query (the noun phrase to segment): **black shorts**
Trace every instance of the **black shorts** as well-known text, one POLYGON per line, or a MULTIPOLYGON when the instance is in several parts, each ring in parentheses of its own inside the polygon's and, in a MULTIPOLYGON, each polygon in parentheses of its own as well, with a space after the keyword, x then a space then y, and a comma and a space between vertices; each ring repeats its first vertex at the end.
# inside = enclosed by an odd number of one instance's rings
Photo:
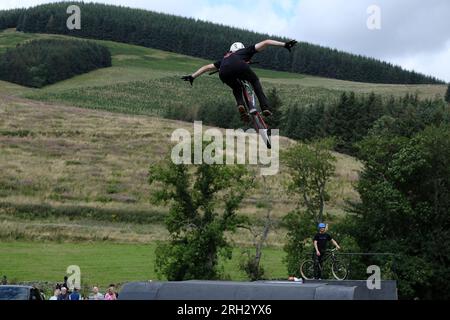
POLYGON ((243 62, 238 62, 240 63, 235 63, 222 66, 219 73, 220 79, 225 83, 234 89, 235 84, 238 79, 242 80, 246 80, 252 83, 259 80, 257 76, 247 63, 243 62))

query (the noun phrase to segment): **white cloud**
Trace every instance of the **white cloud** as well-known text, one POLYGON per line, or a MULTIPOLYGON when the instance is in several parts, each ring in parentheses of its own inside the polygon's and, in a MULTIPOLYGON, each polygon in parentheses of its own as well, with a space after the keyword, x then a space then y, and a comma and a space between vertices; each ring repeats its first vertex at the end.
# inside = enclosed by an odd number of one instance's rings
POLYGON ((450 61, 450 56, 446 44, 450 39, 450 21, 448 17, 450 13, 450 2, 446 0, 431 0, 427 1, 415 0, 320 0, 301 0, 295 10, 295 15, 286 29, 282 33, 309 42, 323 45, 396 63, 408 68, 413 67, 418 71, 450 81, 450 68, 446 69, 432 68, 435 63, 436 59, 450 61), (366 11, 369 6, 375 4, 381 8, 381 30, 368 30, 366 23, 369 16, 366 11))
POLYGON ((389 59, 391 61, 396 64, 401 65, 405 68, 409 70, 414 70, 423 73, 430 74, 440 79, 442 79, 450 83, 450 76, 449 72, 450 68, 450 39, 446 44, 444 49, 438 51, 433 53, 422 53, 414 54, 402 57, 393 57, 389 59))
POLYGON ((199 11, 195 13, 195 17, 204 20, 212 21, 226 25, 242 28, 258 32, 272 34, 280 34, 288 25, 288 20, 276 14, 273 9, 273 1, 260 1, 256 3, 253 1, 241 1, 241 5, 238 7, 227 4, 211 5, 202 7, 199 11))
POLYGON ((291 10, 294 6, 294 1, 292 0, 279 0, 278 3, 281 7, 283 10, 287 11, 291 10))
POLYGON ((297 5, 296 14, 288 28, 284 32, 298 36, 305 40, 335 47, 358 53, 366 53, 373 52, 384 55, 401 54, 409 50, 414 52, 431 50, 444 45, 446 40, 450 38, 450 20, 447 16, 450 12, 450 3, 445 0, 431 0, 426 2, 419 0, 332 0, 303 0, 297 5), (375 1, 381 10, 381 30, 377 31, 368 29, 366 23, 369 16, 366 11, 375 1))

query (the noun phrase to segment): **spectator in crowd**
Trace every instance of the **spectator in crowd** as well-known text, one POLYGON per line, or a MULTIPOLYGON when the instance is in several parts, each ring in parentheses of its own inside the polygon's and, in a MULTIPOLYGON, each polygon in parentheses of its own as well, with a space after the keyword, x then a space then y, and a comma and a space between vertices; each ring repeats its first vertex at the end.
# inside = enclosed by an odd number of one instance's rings
POLYGON ((89 296, 89 300, 104 300, 104 295, 100 293, 99 292, 99 288, 95 286, 94 286, 92 290, 92 295, 89 296))
POLYGON ((67 282, 68 281, 68 277, 66 275, 64 278, 64 282, 62 284, 58 283, 56 285, 56 289, 60 289, 60 290, 64 287, 66 288, 69 293, 69 286, 67 282))
POLYGON ((58 300, 59 295, 61 294, 61 290, 57 288, 56 288, 54 292, 53 290, 53 296, 49 297, 51 298, 47 300, 53 300, 51 301, 58 300))
POLYGON ((81 297, 79 292, 79 288, 75 287, 74 286, 74 290, 69 296, 69 300, 80 300, 81 297))
POLYGON ((62 286, 61 288, 61 292, 59 296, 58 295, 58 300, 68 300, 69 298, 69 294, 67 292, 67 287, 62 286))
POLYGON ((53 300, 58 300, 59 295, 61 294, 61 290, 58 288, 57 287, 54 291, 54 295, 52 297, 51 296, 49 300, 55 301, 53 300))
POLYGON ((7 277, 5 274, 2 279, 1 285, 7 285, 8 284, 7 277))
POLYGON ((116 285, 114 284, 110 284, 109 287, 113 287, 112 288, 115 294, 117 300, 119 298, 119 294, 116 289, 116 285))
POLYGON ((110 287, 108 289, 107 293, 105 295, 104 300, 117 300, 117 296, 114 290, 114 285, 110 285, 110 287))

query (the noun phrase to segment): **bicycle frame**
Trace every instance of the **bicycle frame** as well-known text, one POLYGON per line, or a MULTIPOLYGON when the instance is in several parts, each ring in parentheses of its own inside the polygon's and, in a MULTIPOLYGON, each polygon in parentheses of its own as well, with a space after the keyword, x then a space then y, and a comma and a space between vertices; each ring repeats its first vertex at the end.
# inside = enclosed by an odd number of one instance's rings
POLYGON ((314 255, 313 261, 318 265, 321 270, 323 270, 323 265, 331 259, 332 262, 336 261, 336 257, 334 252, 337 250, 330 250, 326 252, 326 253, 322 258, 321 262, 320 264, 318 260, 318 256, 314 253, 313 255, 314 255))
POLYGON ((244 80, 239 80, 242 88, 244 100, 246 104, 247 113, 249 113, 253 123, 255 130, 260 134, 268 148, 271 149, 271 142, 270 137, 271 133, 269 128, 262 117, 260 112, 257 107, 255 94, 253 88, 249 82, 244 80), (254 114, 249 112, 253 109, 257 110, 254 114))

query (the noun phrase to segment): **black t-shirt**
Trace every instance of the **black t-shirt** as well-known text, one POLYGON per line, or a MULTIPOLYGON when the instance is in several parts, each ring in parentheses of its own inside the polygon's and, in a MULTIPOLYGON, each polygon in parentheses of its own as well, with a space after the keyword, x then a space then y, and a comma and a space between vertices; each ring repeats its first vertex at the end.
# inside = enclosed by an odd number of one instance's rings
POLYGON ((252 46, 245 48, 239 50, 233 53, 231 52, 227 53, 222 59, 214 63, 214 66, 218 69, 220 69, 228 65, 232 65, 236 63, 248 62, 252 59, 253 55, 257 53, 255 46, 256 45, 252 45, 252 46))
POLYGON ((326 233, 322 234, 321 233, 317 233, 314 238, 314 241, 317 241, 317 245, 319 250, 319 252, 324 252, 327 248, 327 243, 333 239, 332 236, 326 233))

